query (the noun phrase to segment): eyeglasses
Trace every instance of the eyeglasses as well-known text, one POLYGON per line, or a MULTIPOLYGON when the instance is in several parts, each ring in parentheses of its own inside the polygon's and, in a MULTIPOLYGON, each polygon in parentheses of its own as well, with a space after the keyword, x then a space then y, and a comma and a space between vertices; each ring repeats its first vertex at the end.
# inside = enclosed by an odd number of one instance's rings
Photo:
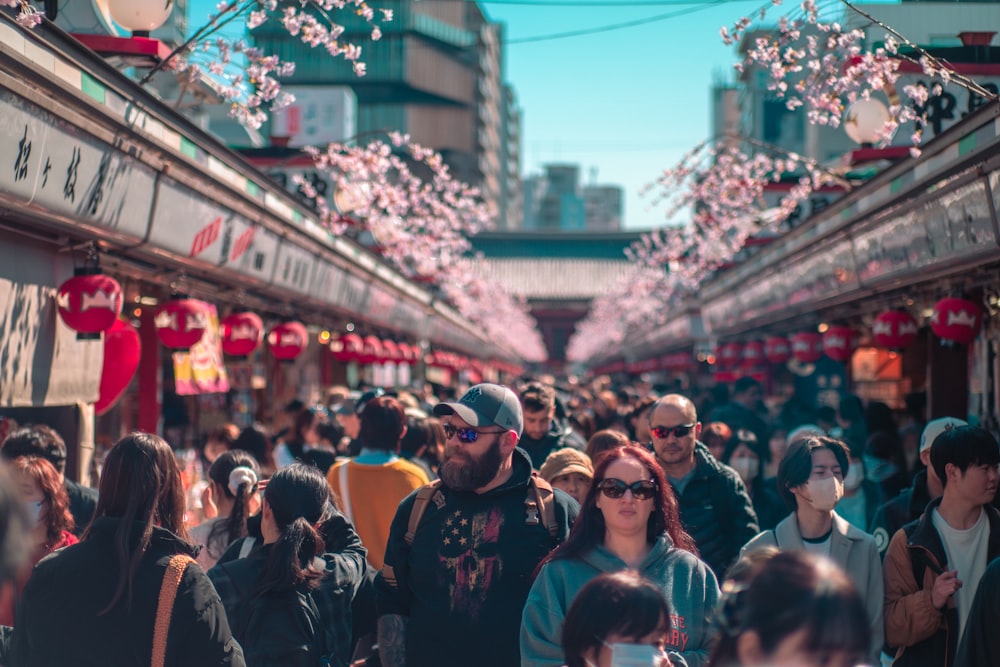
POLYGON ((447 440, 457 435, 460 442, 467 444, 473 443, 477 441, 479 436, 483 434, 501 434, 507 431, 478 431, 472 428, 457 427, 449 423, 442 424, 447 440))
POLYGON ((614 478, 606 478, 599 483, 598 487, 605 496, 614 499, 622 498, 627 490, 631 491, 634 498, 638 500, 645 500, 653 498, 657 490, 657 486, 655 482, 651 480, 640 480, 628 485, 624 481, 614 478))
POLYGON ((696 425, 694 422, 690 424, 673 426, 674 427, 660 426, 651 427, 650 431, 653 436, 659 439, 667 439, 672 432, 675 438, 680 438, 686 436, 692 432, 696 425))

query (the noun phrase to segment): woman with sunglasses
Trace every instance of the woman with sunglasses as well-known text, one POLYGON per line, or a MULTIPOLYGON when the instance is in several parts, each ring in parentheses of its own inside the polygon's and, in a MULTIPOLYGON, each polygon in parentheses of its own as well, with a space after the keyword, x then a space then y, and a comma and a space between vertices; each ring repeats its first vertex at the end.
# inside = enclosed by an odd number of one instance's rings
POLYGON ((640 446, 628 445, 610 450, 597 457, 593 482, 569 537, 542 562, 529 595, 522 618, 521 641, 522 664, 536 667, 566 664, 562 648, 562 627, 568 609, 584 584, 603 573, 633 570, 660 588, 673 612, 662 643, 668 650, 684 659, 680 663, 695 667, 706 663, 711 637, 711 616, 720 595, 716 579, 709 567, 697 557, 694 542, 681 526, 676 500, 655 457, 640 446))

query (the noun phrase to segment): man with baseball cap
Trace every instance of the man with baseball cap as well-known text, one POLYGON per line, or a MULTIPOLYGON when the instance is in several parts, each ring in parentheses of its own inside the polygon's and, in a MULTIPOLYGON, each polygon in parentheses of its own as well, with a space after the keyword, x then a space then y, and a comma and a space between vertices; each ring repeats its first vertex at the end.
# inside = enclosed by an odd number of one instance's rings
POLYGON ((935 438, 954 427, 968 425, 964 420, 951 417, 943 417, 927 423, 921 435, 919 450, 919 459, 925 467, 914 475, 911 487, 903 490, 896 497, 881 505, 873 516, 870 531, 874 537, 880 553, 883 558, 891 538, 900 528, 921 516, 930 501, 941 496, 943 492, 943 485, 930 463, 930 450, 935 438))
POLYGON ((523 414, 518 396, 506 387, 485 383, 473 386, 456 402, 438 403, 433 413, 441 419, 447 437, 439 482, 433 484, 433 495, 416 508, 422 489, 402 500, 391 527, 382 570, 376 580, 380 661, 387 667, 467 667, 519 667, 520 615, 530 587, 533 572, 540 560, 567 536, 579 506, 560 490, 544 497, 554 508, 552 525, 546 526, 536 502, 538 489, 527 454, 517 447, 523 428, 523 414))

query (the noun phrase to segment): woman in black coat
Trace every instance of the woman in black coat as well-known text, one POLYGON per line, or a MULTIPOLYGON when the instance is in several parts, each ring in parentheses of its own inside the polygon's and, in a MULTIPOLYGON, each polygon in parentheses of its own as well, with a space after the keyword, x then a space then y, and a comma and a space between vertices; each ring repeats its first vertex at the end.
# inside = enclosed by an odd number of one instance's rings
MULTIPOLYGON (((169 560, 178 553, 193 556, 195 550, 188 541, 183 522, 185 504, 180 472, 170 446, 158 436, 135 432, 119 441, 108 454, 101 478, 95 519, 84 533, 80 543, 51 554, 37 565, 25 588, 17 613, 8 664, 24 667, 59 665, 126 667, 147 667, 151 663, 154 627, 161 586, 169 560)), ((196 563, 186 565, 173 605, 166 645, 165 666, 244 667, 243 652, 232 636, 226 614, 212 584, 196 563)))

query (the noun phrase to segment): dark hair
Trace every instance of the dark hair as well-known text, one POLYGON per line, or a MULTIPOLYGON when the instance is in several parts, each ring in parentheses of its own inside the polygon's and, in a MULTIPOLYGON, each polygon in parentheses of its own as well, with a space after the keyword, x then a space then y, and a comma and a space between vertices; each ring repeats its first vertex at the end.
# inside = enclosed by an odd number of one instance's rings
POLYGON ((1000 463, 1000 450, 996 439, 985 429, 973 426, 956 426, 945 430, 935 438, 931 446, 930 453, 931 465, 943 484, 947 486, 946 464, 952 464, 964 473, 972 465, 995 465, 1000 463))
POLYGON ((343 426, 336 420, 327 420, 317 424, 317 430, 319 438, 328 442, 336 448, 345 434, 343 426))
POLYGON ((273 462, 271 452, 271 442, 266 430, 258 424, 254 424, 244 428, 239 435, 233 444, 232 449, 242 450, 252 455, 260 466, 269 466, 273 467, 273 462))
POLYGON ((744 376, 735 381, 733 388, 733 395, 743 393, 753 388, 762 388, 763 386, 761 382, 750 376, 744 376))
POLYGON ((848 576, 831 560, 801 551, 788 551, 776 554, 766 559, 750 573, 749 582, 729 588, 724 595, 718 621, 722 631, 709 663, 722 667, 732 667, 740 664, 737 648, 739 636, 751 631, 758 635, 764 656, 771 656, 783 640, 800 631, 805 630, 804 650, 816 653, 842 651, 855 653, 862 659, 870 649, 870 630, 862 598, 848 576))
POLYGON ((562 634, 562 643, 567 667, 585 667, 584 655, 600 648, 604 640, 612 634, 630 638, 640 638, 661 629, 666 633, 669 628, 670 609, 668 603, 659 587, 644 579, 633 570, 598 575, 583 586, 573 601, 565 617, 562 634))
POLYGON ((18 456, 10 462, 9 467, 32 479, 43 493, 47 506, 42 520, 46 527, 46 537, 50 546, 57 544, 62 538, 63 531, 73 531, 75 524, 69 509, 69 501, 66 489, 55 467, 45 458, 37 456, 18 456))
POLYGON ((636 440, 637 436, 632 421, 641 417, 642 413, 650 409, 656 402, 656 397, 652 396, 646 396, 639 399, 633 406, 626 421, 626 425, 629 431, 629 435, 632 440, 636 440))
POLYGON ((812 472, 812 454, 815 450, 826 448, 833 452, 841 468, 842 474, 846 476, 849 469, 849 460, 848 449, 844 443, 836 439, 824 436, 808 436, 794 439, 790 444, 779 464, 776 480, 779 492, 787 507, 794 513, 797 509, 797 498, 790 490, 807 482, 812 472))
POLYGON ((760 442, 754 433, 748 429, 738 429, 726 444, 722 459, 723 463, 729 464, 733 453, 738 446, 744 445, 756 454, 760 462, 758 474, 758 478, 764 474, 764 466, 770 459, 770 451, 769 442, 760 442))
POLYGON ((700 441, 709 448, 717 446, 725 447, 733 438, 732 430, 727 423, 717 421, 706 423, 701 432, 700 441))
POLYGON ((554 390, 548 386, 538 383, 531 383, 525 387, 520 396, 523 409, 526 412, 537 412, 554 408, 556 403, 554 390))
POLYGON ((570 413, 568 417, 568 423, 576 428, 583 437, 588 440, 593 435, 596 428, 596 420, 587 412, 577 410, 570 413))
POLYGON ((280 470, 269 480, 264 492, 265 499, 280 532, 280 536, 268 556, 267 562, 258 580, 257 593, 287 590, 303 584, 314 589, 326 572, 313 566, 313 559, 324 551, 324 543, 318 528, 335 512, 331 499, 330 487, 322 473, 312 465, 295 463, 280 470))
POLYGON ((107 614, 124 596, 129 609, 132 601, 133 578, 150 544, 154 527, 159 526, 187 540, 188 536, 184 523, 185 495, 180 472, 174 453, 166 441, 154 434, 135 432, 122 438, 109 451, 105 460, 99 485, 99 496, 94 518, 82 537, 85 542, 90 536, 96 519, 102 517, 120 518, 114 537, 114 558, 117 564, 118 578, 113 596, 108 604, 98 615, 107 614), (136 523, 142 526, 137 540, 134 535, 136 523))
POLYGON ((23 426, 10 433, 3 443, 0 453, 5 459, 10 460, 22 456, 39 456, 49 461, 56 469, 60 475, 64 473, 67 456, 67 449, 64 440, 58 432, 44 424, 23 426))
POLYGON ((253 479, 260 479, 260 470, 257 461, 250 453, 241 450, 233 449, 222 453, 212 464, 208 473, 209 479, 220 487, 225 495, 234 501, 232 509, 226 521, 218 521, 213 524, 206 541, 205 547, 213 558, 218 559, 229 544, 247 534, 246 521, 249 511, 249 499, 257 489, 257 481, 241 480, 235 494, 230 487, 230 475, 238 468, 249 468, 253 473, 253 479), (221 549, 216 554, 215 545, 221 545, 221 549))
POLYGON ((406 424, 406 417, 404 409, 396 398, 382 395, 373 398, 367 402, 360 416, 359 440, 367 447, 394 452, 398 451, 399 442, 406 424))
POLYGON ((435 435, 427 417, 407 416, 406 421, 407 429, 405 434, 400 441, 400 454, 408 458, 416 456, 427 446, 435 441, 435 435))
POLYGON ((301 459, 305 451, 305 432, 309 429, 315 427, 322 418, 322 414, 316 410, 310 409, 306 409, 298 413, 295 419, 293 427, 289 435, 285 440, 285 444, 292 456, 297 459, 301 459))
POLYGON ((632 444, 627 435, 619 431, 610 429, 604 429, 593 434, 589 439, 584 452, 593 460, 599 455, 606 451, 619 447, 632 444))
POLYGON ((677 500, 656 457, 644 448, 632 444, 611 449, 596 457, 592 484, 581 506, 580 512, 567 539, 541 562, 553 560, 574 558, 605 541, 605 524, 602 512, 596 505, 600 482, 604 480, 608 469, 615 462, 624 458, 634 459, 644 466, 657 486, 657 492, 654 496, 654 508, 648 519, 646 541, 653 544, 663 533, 669 535, 675 547, 686 550, 697 555, 698 551, 694 541, 681 524, 677 500))

